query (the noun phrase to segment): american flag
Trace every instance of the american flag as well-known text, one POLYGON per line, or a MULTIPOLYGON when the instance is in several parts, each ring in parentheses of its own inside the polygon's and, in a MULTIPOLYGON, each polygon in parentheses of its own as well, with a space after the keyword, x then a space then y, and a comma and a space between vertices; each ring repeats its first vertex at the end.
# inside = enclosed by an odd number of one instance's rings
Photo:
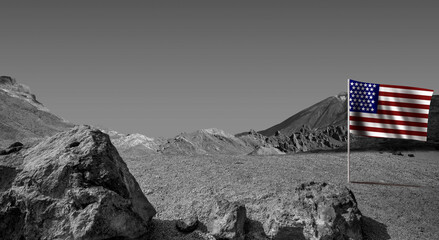
POLYGON ((350 133, 371 137, 411 139, 423 141, 427 141, 427 131, 428 117, 431 99, 433 94, 433 90, 421 88, 361 82, 349 79, 349 121, 350 133))

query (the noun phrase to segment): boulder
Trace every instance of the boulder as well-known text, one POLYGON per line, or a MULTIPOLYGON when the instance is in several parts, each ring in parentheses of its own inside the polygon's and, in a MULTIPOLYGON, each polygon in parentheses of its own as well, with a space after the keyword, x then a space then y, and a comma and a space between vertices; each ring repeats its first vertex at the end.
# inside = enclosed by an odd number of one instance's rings
POLYGON ((270 238, 279 239, 306 239, 319 240, 328 239, 343 240, 347 239, 352 240, 362 240, 361 213, 357 207, 357 203, 353 194, 350 190, 345 187, 340 187, 323 183, 317 183, 312 182, 303 184, 296 188, 293 199, 289 201, 284 201, 280 206, 276 207, 269 213, 263 226, 265 234, 270 238))
POLYGON ((135 179, 131 174, 107 135, 96 129, 86 126, 79 126, 68 131, 59 133, 17 153, 22 163, 18 166, 10 167, 4 166, 3 170, 11 172, 6 179, 9 184, 2 184, 0 191, 0 239, 107 239, 111 238, 130 239, 147 236, 151 228, 151 221, 156 212, 143 193, 135 179))
POLYGON ((209 217, 208 232, 217 239, 243 240, 245 236, 244 227, 245 222, 246 218, 246 209, 244 205, 240 203, 236 202, 230 202, 224 199, 218 199, 213 206, 212 211, 209 217))

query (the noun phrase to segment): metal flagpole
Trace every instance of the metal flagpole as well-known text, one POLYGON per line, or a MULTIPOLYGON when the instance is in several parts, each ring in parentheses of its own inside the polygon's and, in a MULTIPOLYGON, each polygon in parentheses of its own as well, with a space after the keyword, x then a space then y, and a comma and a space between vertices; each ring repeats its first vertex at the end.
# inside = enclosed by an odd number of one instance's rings
POLYGON ((347 144, 347 180, 349 184, 350 182, 350 122, 349 115, 350 109, 350 91, 349 93, 350 85, 350 79, 348 79, 347 82, 347 137, 348 135, 347 144))

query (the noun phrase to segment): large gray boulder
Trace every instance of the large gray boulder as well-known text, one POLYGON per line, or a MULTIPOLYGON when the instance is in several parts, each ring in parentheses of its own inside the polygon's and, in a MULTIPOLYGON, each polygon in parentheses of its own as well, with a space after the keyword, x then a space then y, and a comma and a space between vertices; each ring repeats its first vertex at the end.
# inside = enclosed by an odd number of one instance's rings
POLYGON ((267 218, 263 226, 265 234, 272 239, 299 239, 322 240, 362 240, 361 213, 357 207, 357 203, 353 194, 349 189, 325 183, 318 183, 310 182, 297 187, 293 198, 283 202, 273 208, 271 212, 267 214, 267 218))
POLYGON ((106 134, 86 126, 80 126, 45 139, 31 147, 24 148, 20 151, 8 156, 7 163, 11 163, 11 158, 16 161, 12 165, 0 167, 1 182, 0 187, 0 239, 107 239, 111 238, 130 239, 147 236, 151 229, 151 221, 156 212, 142 192, 138 184, 106 134))

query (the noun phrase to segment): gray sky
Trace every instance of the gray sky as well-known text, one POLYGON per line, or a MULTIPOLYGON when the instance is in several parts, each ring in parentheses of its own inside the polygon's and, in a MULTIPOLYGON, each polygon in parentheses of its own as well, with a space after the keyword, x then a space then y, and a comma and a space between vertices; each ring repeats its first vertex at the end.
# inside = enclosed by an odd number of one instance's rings
POLYGON ((301 110, 325 98, 346 90, 346 79, 351 78, 361 81, 423 87, 439 91, 439 9, 437 1, 308 1, 207 0, 143 1, 106 1, 12 1, 0 3, 1 12, 0 19, 0 75, 10 75, 31 88, 39 100, 56 114, 75 123, 98 124, 126 133, 138 132, 153 137, 161 136, 170 137, 184 131, 215 127, 234 133, 255 129, 260 130, 273 126, 301 110))

